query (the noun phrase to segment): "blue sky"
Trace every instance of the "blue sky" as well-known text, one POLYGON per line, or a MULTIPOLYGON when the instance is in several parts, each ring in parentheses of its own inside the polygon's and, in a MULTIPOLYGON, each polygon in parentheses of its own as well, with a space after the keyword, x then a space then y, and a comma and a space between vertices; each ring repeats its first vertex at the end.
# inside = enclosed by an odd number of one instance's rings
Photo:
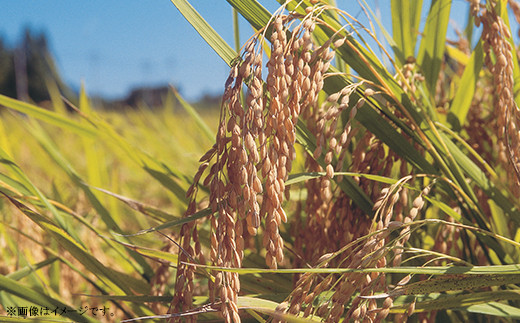
MULTIPOLYGON (((186 21, 169 0, 132 0, 120 1, 92 0, 88 1, 66 0, 0 0, 3 5, 0 11, 0 36, 13 46, 27 26, 36 31, 45 32, 61 73, 67 83, 77 86, 84 80, 88 93, 115 98, 123 96, 132 87, 142 85, 174 84, 187 99, 193 100, 205 93, 217 94, 222 92, 229 68, 202 39, 186 21)), ((229 44, 233 46, 232 10, 225 0, 191 0, 193 5, 229 44)), ((355 16, 363 15, 354 0, 337 0, 339 6, 345 8, 349 2, 349 12, 355 16)), ((368 0, 369 4, 377 3, 382 9, 383 23, 388 21, 385 13, 389 0, 368 0)), ((253 33, 243 20, 241 26, 241 42, 245 41, 253 33)), ((279 7, 275 0, 259 0, 271 13, 279 7)), ((456 13, 458 8, 467 2, 463 0, 456 0, 451 12, 456 13)), ((465 19, 457 18, 459 26, 464 26, 465 19)))

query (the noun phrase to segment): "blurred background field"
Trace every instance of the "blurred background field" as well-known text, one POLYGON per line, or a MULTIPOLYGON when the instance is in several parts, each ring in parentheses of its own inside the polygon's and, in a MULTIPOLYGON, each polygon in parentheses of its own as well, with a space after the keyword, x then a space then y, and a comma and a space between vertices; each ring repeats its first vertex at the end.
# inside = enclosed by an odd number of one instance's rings
MULTIPOLYGON (((21 203, 45 217, 56 225, 51 229, 24 214, 5 198, 0 201, 1 222, 0 241, 3 259, 0 270, 7 280, 0 283, 1 316, 24 320, 23 308, 38 308, 40 315, 26 313, 30 319, 42 318, 42 311, 52 310, 46 319, 81 320, 79 316, 52 313, 57 304, 73 313, 85 308, 108 307, 113 315, 98 319, 110 321, 156 313, 145 299, 138 299, 136 306, 118 304, 119 308, 108 300, 98 298, 106 288, 146 295, 153 294, 150 283, 162 259, 173 255, 153 255, 152 267, 140 256, 133 255, 138 261, 128 261, 130 247, 126 249, 110 238, 125 241, 157 251, 175 249, 171 241, 158 235, 149 234, 127 239, 113 234, 130 234, 178 219, 184 212, 183 191, 189 186, 189 175, 196 172, 200 156, 211 146, 218 119, 219 96, 203 96, 191 105, 183 100, 175 90, 167 86, 135 88, 126 98, 107 100, 100 97, 90 99, 84 91, 81 96, 62 81, 44 34, 35 34, 27 30, 19 48, 0 47, 0 92, 5 95, 3 103, 11 97, 28 102, 29 111, 1 110, 0 143, 2 158, 0 191, 20 199, 21 203), (95 188, 107 190, 139 202, 139 208, 129 200, 122 201, 95 188), (61 245, 51 238, 53 229, 63 230, 57 235, 68 241, 61 245), (38 121, 38 110, 50 112, 50 122, 38 121), (130 283, 113 283, 115 273, 129 279, 130 283), (68 120, 66 128, 56 120, 68 120), (75 253, 69 243, 81 248, 75 253), (42 197, 52 208, 41 204, 42 197), (86 134, 78 129, 88 129, 86 134)), ((158 312, 166 312, 168 301, 167 297, 154 306, 158 312)), ((83 321, 96 320, 90 309, 83 316, 83 321)), ((164 281, 160 285, 163 291, 172 282, 164 281)))
MULTIPOLYGON (((2 218, 0 238, 2 257, 1 273, 21 284, 43 293, 33 302, 27 294, 17 295, 18 289, 2 285, 0 293, 1 315, 22 318, 19 312, 10 313, 8 309, 36 306, 40 311, 61 301, 70 310, 86 306, 92 308, 99 306, 111 307, 115 315, 110 320, 155 314, 155 310, 118 309, 106 300, 81 295, 86 294, 99 295, 107 275, 113 279, 111 275, 89 267, 90 261, 99 266, 116 270, 118 275, 133 277, 131 289, 120 288, 128 293, 132 290, 138 294, 151 295, 150 283, 154 271, 147 264, 137 270, 136 264, 127 260, 129 250, 105 239, 123 240, 153 250, 174 249, 172 242, 155 234, 148 234, 126 240, 112 233, 131 234, 180 218, 185 208, 182 198, 168 183, 163 184, 139 163, 146 156, 153 156, 155 171, 161 171, 161 176, 177 183, 182 190, 186 190, 188 174, 196 172, 198 159, 212 144, 209 136, 202 136, 200 123, 186 113, 171 91, 165 98, 164 106, 151 108, 142 103, 137 107, 128 107, 121 111, 99 109, 88 112, 91 117, 100 120, 112 133, 112 141, 99 136, 86 137, 48 123, 39 123, 26 114, 3 110, 0 125, 0 145, 4 155, 0 190, 20 199, 21 203, 54 219, 51 212, 43 211, 36 195, 41 194, 54 207, 64 229, 63 233, 69 240, 64 245, 52 240, 48 228, 43 228, 38 221, 26 216, 4 198, 0 203, 2 218), (94 187, 105 189, 146 204, 138 211, 110 195, 97 191, 94 187), (143 209, 149 207, 164 213, 159 216, 143 215, 143 209), (66 247, 68 243, 78 243, 83 247, 79 254, 66 247), (81 252, 87 252, 87 265, 81 252), (187 178, 182 180, 175 177, 179 174, 187 178), (110 226, 118 223, 118 230, 110 226)), ((76 112, 67 112, 66 108, 58 113, 52 109, 48 110, 84 126, 76 112)), ((218 111, 209 109, 201 119, 209 125, 217 124, 218 111)), ((166 312, 168 300, 160 299, 161 312, 166 312)), ((170 255, 152 255, 152 259, 169 259, 170 255)), ((160 265, 160 260, 151 260, 155 271, 160 265)), ((161 288, 166 288, 172 282, 161 282, 161 288)), ((116 290, 110 281, 104 286, 116 290)))

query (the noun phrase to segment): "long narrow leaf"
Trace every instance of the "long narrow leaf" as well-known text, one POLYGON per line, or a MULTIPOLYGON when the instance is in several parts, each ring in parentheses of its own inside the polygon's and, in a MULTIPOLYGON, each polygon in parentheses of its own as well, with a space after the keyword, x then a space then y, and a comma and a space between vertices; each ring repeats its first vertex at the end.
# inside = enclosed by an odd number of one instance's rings
POLYGON ((171 0, 171 1, 186 19, 215 51, 229 66, 237 55, 236 53, 222 38, 200 15, 193 7, 190 3, 184 0, 171 0))
POLYGON ((432 0, 430 9, 425 26, 417 58, 418 63, 424 73, 429 90, 434 93, 436 84, 441 67, 445 48, 446 36, 449 20, 449 16, 452 0, 432 0))
MULTIPOLYGON (((5 291, 11 294, 38 305, 53 310, 57 308, 61 309, 65 309, 62 316, 67 317, 77 322, 99 322, 88 315, 82 315, 75 311, 74 312, 75 307, 71 306, 38 291, 29 288, 13 280, 2 275, 0 275, 0 290, 5 291)), ((9 306, 9 304, 1 304, 5 307, 9 306)), ((16 304, 11 304, 11 306, 19 306, 16 304)))
POLYGON ((458 89, 452 102, 450 111, 458 120, 458 125, 463 125, 466 121, 466 116, 469 110, 475 91, 477 81, 483 62, 482 42, 479 42, 474 50, 468 63, 465 68, 464 72, 458 86, 458 89))
POLYGON ((48 123, 58 126, 74 133, 78 133, 78 134, 91 137, 95 135, 95 130, 91 127, 80 124, 80 123, 51 111, 17 100, 8 97, 0 94, 0 104, 6 107, 28 115, 48 123))
POLYGON ((391 5, 393 36, 396 43, 396 49, 394 49, 396 55, 401 66, 405 63, 407 58, 411 56, 415 56, 415 48, 417 37, 419 33, 418 29, 419 25, 422 4, 422 0, 392 0, 391 5))

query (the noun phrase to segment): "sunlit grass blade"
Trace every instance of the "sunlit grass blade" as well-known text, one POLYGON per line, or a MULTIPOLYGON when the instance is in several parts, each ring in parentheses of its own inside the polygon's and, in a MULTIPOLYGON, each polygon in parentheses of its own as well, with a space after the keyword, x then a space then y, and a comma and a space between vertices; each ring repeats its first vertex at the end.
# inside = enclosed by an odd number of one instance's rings
POLYGON ((441 275, 463 275, 467 276, 474 275, 487 275, 489 277, 486 283, 492 284, 493 278, 503 281, 507 284, 511 281, 515 281, 519 279, 520 275, 520 264, 508 265, 480 266, 432 266, 410 267, 405 266, 399 267, 363 268, 302 268, 280 269, 248 268, 229 268, 189 263, 189 265, 202 268, 209 270, 216 270, 226 272, 235 272, 241 275, 260 274, 277 274, 316 273, 326 274, 335 273, 370 273, 374 272, 379 273, 412 274, 441 275), (509 275, 515 276, 510 279, 504 277, 509 275))
POLYGON ((30 196, 32 194, 28 188, 19 181, 16 180, 4 174, 0 173, 0 185, 2 190, 8 190, 12 193, 18 195, 30 196))
POLYGON ((208 139, 211 141, 215 138, 215 135, 201 117, 199 113, 187 102, 185 101, 175 88, 171 87, 170 87, 178 101, 182 104, 181 105, 186 112, 194 119, 202 131, 202 132, 206 137, 208 139))
POLYGON ((130 237, 132 236, 136 236, 153 232, 180 225, 206 217, 212 213, 212 211, 210 208, 206 208, 191 215, 187 217, 166 222, 158 226, 152 228, 141 230, 134 234, 128 234, 124 235, 118 234, 117 235, 130 237))
POLYGON ((57 147, 37 122, 30 122, 30 130, 32 134, 39 142, 45 150, 51 157, 66 173, 76 186, 82 189, 93 206, 106 224, 109 230, 120 231, 119 226, 110 215, 108 211, 87 186, 83 184, 84 182, 78 173, 74 170, 72 166, 63 156, 57 147))
POLYGON ((479 42, 472 53, 469 61, 465 68, 464 72, 461 79, 458 84, 458 89, 452 102, 450 110, 450 115, 451 113, 458 119, 458 126, 462 126, 467 122, 466 117, 469 110, 476 87, 476 83, 483 64, 483 58, 482 43, 479 42))
POLYGON ((393 36, 396 44, 394 51, 400 66, 401 66, 405 63, 407 58, 415 56, 415 47, 419 30, 419 25, 421 14, 422 4, 422 0, 392 0, 391 5, 393 36))
MULTIPOLYGON (((446 295, 441 294, 431 299, 424 299, 418 298, 414 309, 418 312, 447 309, 451 309, 459 311, 465 311, 473 313, 483 313, 501 317, 514 318, 520 317, 520 309, 503 303, 496 302, 496 300, 505 301, 516 301, 520 299, 520 292, 517 290, 499 290, 495 291, 484 291, 480 292, 446 295)), ((393 306, 391 312, 404 312, 409 305, 403 306, 393 306)))
POLYGON ((162 296, 152 295, 82 295, 95 299, 109 300, 120 301, 138 303, 143 304, 141 303, 157 302, 166 303, 172 301, 172 296, 168 296, 166 295, 162 296))
POLYGON ((142 247, 119 241, 117 242, 121 244, 127 248, 136 252, 141 255, 159 262, 168 262, 172 264, 176 264, 178 259, 177 255, 159 250, 147 248, 142 247))
MULTIPOLYGON (((87 182, 94 186, 103 187, 107 181, 103 182, 102 179, 107 177, 106 170, 103 173, 100 166, 105 164, 105 156, 100 151, 95 139, 82 136, 84 155, 86 160, 87 182)), ((79 107, 83 113, 90 114, 92 110, 88 100, 83 83, 80 90, 79 107)), ((110 221, 107 216, 108 212, 104 206, 103 208, 101 201, 97 202, 99 203, 94 202, 96 208, 101 214, 105 221, 110 221)), ((89 197, 96 194, 88 192, 89 197)), ((86 124, 89 123, 83 119, 82 122, 86 124)), ((106 224, 113 227, 111 223, 106 224)), ((96 200, 99 200, 99 196, 96 200)), ((114 221, 118 219, 114 219, 114 221)))
POLYGON ((108 123, 91 111, 91 115, 82 115, 88 122, 94 125, 98 129, 97 133, 100 139, 106 140, 106 142, 121 150, 145 171, 173 193, 180 202, 186 203, 185 191, 180 183, 185 184, 189 182, 189 178, 175 169, 170 167, 164 163, 154 158, 126 140, 108 123))
POLYGON ((441 68, 442 59, 445 49, 446 35, 448 27, 450 10, 452 1, 450 0, 432 0, 431 6, 428 15, 424 29, 422 38, 417 58, 418 63, 422 70, 425 76, 428 88, 432 93, 435 92, 435 87, 441 68))
POLYGON ((517 284, 520 283, 520 274, 500 275, 497 274, 493 275, 450 275, 412 283, 392 290, 389 294, 393 296, 396 295, 417 295, 459 290, 466 290, 480 288, 513 284, 517 284))
POLYGON ((153 218, 159 219, 163 221, 172 221, 179 218, 179 217, 149 205, 143 203, 115 193, 109 191, 101 188, 95 187, 88 185, 90 187, 104 193, 117 199, 121 201, 133 209, 145 215, 155 217, 153 218))
MULTIPOLYGON (((0 290, 7 292, 10 294, 15 295, 34 304, 52 309, 59 308, 74 309, 76 308, 61 301, 56 299, 55 299, 39 291, 27 287, 10 278, 0 275, 0 290)), ((62 315, 78 322, 100 322, 87 315, 81 315, 76 311, 65 311, 62 315)), ((19 306, 16 304, 11 304, 11 306, 19 306)), ((9 304, 1 304, 5 306, 9 306, 9 304)))
POLYGON ((512 200, 508 198, 499 190, 495 186, 481 169, 473 163, 469 157, 465 154, 450 140, 443 134, 441 134, 445 140, 444 140, 450 152, 453 156, 464 172, 466 174, 498 204, 506 213, 510 215, 513 220, 518 221, 520 220, 520 213, 516 204, 512 200))
POLYGON ((494 316, 503 317, 507 319, 516 319, 516 320, 520 319, 520 310, 518 307, 514 307, 503 303, 499 303, 494 301, 490 301, 482 304, 471 305, 465 308, 466 311, 470 313, 490 315, 494 316))
MULTIPOLYGON (((35 240, 32 236, 30 236, 16 228, 11 226, 10 229, 28 239, 41 246, 49 256, 57 258, 65 265, 71 269, 72 271, 76 273, 97 291, 98 291, 104 295, 109 295, 108 291, 101 285, 103 283, 91 278, 84 269, 85 268, 80 268, 68 260, 56 251, 44 245, 40 242, 35 240)), ((129 312, 118 303, 113 304, 122 311, 125 315, 130 316, 129 312)), ((146 290, 142 292, 147 294, 150 290, 146 290)))
POLYGON ((258 1, 254 0, 240 0, 242 1, 234 0, 226 0, 231 5, 250 23, 252 27, 258 30, 267 24, 271 17, 271 13, 261 5, 258 1))
POLYGON ((37 196, 45 207, 50 211, 60 227, 69 233, 76 241, 80 241, 75 232, 69 228, 67 220, 60 215, 57 210, 34 184, 30 180, 20 167, 16 164, 8 154, 0 148, 0 163, 8 167, 14 174, 16 178, 25 188, 29 189, 32 195, 37 196))
MULTIPOLYGON (((397 180, 390 178, 382 176, 370 174, 357 173, 347 172, 335 172, 333 176, 340 176, 359 177, 366 178, 375 181, 391 185, 397 183, 397 180)), ((321 177, 326 176, 326 172, 312 172, 310 173, 303 173, 291 174, 286 182, 286 185, 290 185, 306 181, 312 179, 321 177)))
POLYGON ((222 38, 200 15, 191 5, 190 3, 184 0, 171 0, 171 1, 186 19, 215 51, 229 66, 238 54, 222 39, 222 38))
POLYGON ((31 264, 30 266, 26 266, 20 269, 15 272, 5 275, 7 278, 15 280, 19 280, 35 271, 45 267, 53 263, 59 259, 56 257, 50 257, 40 262, 35 264, 31 264))
MULTIPOLYGON (((514 89, 514 95, 515 101, 518 105, 520 102, 520 65, 517 59, 512 59, 513 67, 514 89)), ((506 27, 509 31, 510 36, 511 35, 515 34, 511 32, 511 28, 509 20, 509 15, 507 1, 502 0, 498 4, 498 13, 505 23, 506 27)), ((513 37, 510 37, 506 39, 509 42, 513 49, 516 48, 513 37)))
MULTIPOLYGON (((74 184, 83 191, 91 204, 100 216, 108 229, 118 232, 122 232, 120 226, 116 222, 100 200, 94 195, 89 186, 84 183, 79 174, 75 171, 70 163, 64 158, 55 145, 40 126, 37 122, 32 122, 31 125, 30 130, 33 135, 40 143, 45 150, 53 159, 67 174, 74 184)), ((136 269, 150 276, 152 271, 149 265, 137 254, 132 254, 132 255, 141 267, 136 269)), ((130 265, 135 266, 135 263, 129 262, 130 265)), ((124 255, 122 259, 127 259, 124 255)))
POLYGON ((69 235, 43 216, 31 210, 25 205, 10 197, 6 196, 10 202, 37 224, 44 230, 72 255, 109 287, 117 292, 124 292, 128 294, 132 294, 131 289, 127 281, 122 278, 120 274, 106 267, 102 264, 82 246, 72 239, 69 235))
POLYGON ((14 99, 8 97, 0 94, 0 105, 2 105, 13 110, 23 113, 40 120, 78 134, 85 136, 91 137, 95 136, 95 129, 89 126, 83 125, 72 119, 59 114, 55 112, 44 109, 37 106, 14 99))
POLYGON ((54 110, 59 114, 63 115, 66 114, 67 110, 66 106, 61 97, 62 97, 58 86, 55 81, 49 78, 45 78, 45 83, 48 89, 51 101, 53 105, 54 110))

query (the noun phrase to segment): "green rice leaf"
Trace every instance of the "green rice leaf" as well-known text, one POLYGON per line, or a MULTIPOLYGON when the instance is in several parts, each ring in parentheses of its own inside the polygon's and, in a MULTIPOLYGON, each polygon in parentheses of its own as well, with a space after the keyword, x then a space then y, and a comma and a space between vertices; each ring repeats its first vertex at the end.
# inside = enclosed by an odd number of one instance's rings
POLYGON ((20 194, 25 196, 29 196, 32 195, 32 194, 27 187, 19 181, 16 180, 4 174, 0 173, 0 182, 3 182, 2 187, 0 187, 1 190, 8 190, 13 194, 20 194), (16 192, 12 191, 13 189, 17 191, 16 192))
POLYGON ((229 66, 238 54, 222 39, 222 38, 200 15, 187 0, 170 0, 176 6, 179 11, 201 36, 215 51, 229 66))
POLYGON ((426 22, 417 58, 418 63, 422 70, 426 79, 426 83, 431 93, 435 93, 435 88, 443 60, 443 56, 445 49, 446 36, 449 20, 451 6, 452 0, 432 0, 430 10, 426 22))
POLYGON ((172 253, 154 249, 146 248, 119 241, 116 241, 121 244, 127 248, 136 252, 143 256, 156 260, 163 262, 166 261, 173 264, 177 263, 178 259, 177 255, 172 253))
MULTIPOLYGON (((94 195, 89 186, 85 184, 78 173, 74 170, 72 166, 62 155, 51 139, 47 135, 37 122, 32 122, 29 129, 33 135, 40 143, 45 150, 53 159, 67 174, 77 187, 81 189, 91 204, 100 216, 103 221, 109 229, 118 232, 122 231, 119 226, 100 200, 94 195)), ((128 262, 128 258, 126 254, 124 255, 120 253, 122 251, 115 249, 121 254, 122 258, 135 268, 138 271, 142 273, 145 272, 148 276, 152 276, 152 269, 139 255, 131 252, 131 255, 142 268, 137 268, 133 262, 128 262)))
POLYGON ((162 210, 146 204, 129 198, 109 191, 101 188, 95 187, 85 184, 94 189, 104 193, 117 199, 121 201, 127 205, 131 208, 145 215, 155 217, 153 218, 159 219, 165 221, 172 221, 179 218, 179 217, 171 214, 162 210))
POLYGON ((177 226, 209 216, 212 212, 211 208, 207 208, 193 214, 193 215, 170 221, 162 224, 158 226, 140 231, 134 234, 129 234, 125 235, 117 234, 115 235, 122 236, 128 236, 126 237, 142 235, 153 232, 172 227, 177 226))
POLYGON ((78 242, 80 241, 75 232, 69 228, 69 225, 65 218, 62 217, 57 210, 41 192, 31 181, 23 171, 1 147, 0 150, 0 164, 4 164, 9 169, 16 175, 18 181, 20 181, 22 185, 30 190, 31 195, 38 197, 44 206, 50 211, 60 227, 66 231, 78 242))
MULTIPOLYGON (((503 303, 496 302, 496 300, 504 301, 516 301, 520 300, 520 290, 498 290, 496 291, 487 291, 467 293, 445 294, 429 294, 432 296, 425 298, 418 296, 415 306, 417 312, 452 309, 464 312, 477 313, 510 318, 520 318, 520 309, 503 303)), ((404 313, 408 307, 408 301, 401 305, 394 305, 391 309, 392 313, 404 313)), ((398 298, 394 304, 400 303, 398 298)))
POLYGON ((5 276, 6 277, 10 279, 17 280, 19 280, 34 272, 35 271, 45 267, 52 264, 53 263, 57 260, 59 260, 59 258, 55 257, 50 257, 46 259, 35 264, 29 265, 22 268, 16 271, 5 276))
POLYGON ((171 296, 144 295, 82 295, 95 299, 109 300, 139 303, 157 302, 166 303, 171 302, 173 297, 171 296))
POLYGON ((258 30, 266 26, 271 17, 271 13, 261 5, 258 1, 254 0, 227 0, 227 2, 233 6, 251 25, 254 29, 258 30))
POLYGON ((484 266, 437 266, 409 267, 367 268, 304 268, 282 269, 246 268, 230 268, 195 264, 191 263, 186 263, 189 265, 203 268, 209 270, 216 270, 226 272, 235 272, 241 275, 254 274, 262 274, 266 273, 275 274, 317 273, 327 274, 332 273, 354 273, 358 272, 369 273, 373 272, 384 273, 409 274, 446 275, 490 275, 489 282, 492 282, 495 276, 495 281, 502 279, 505 281, 516 281, 520 276, 520 264, 508 265, 484 266), (503 278, 498 276, 512 275, 512 278, 503 278))
POLYGON ((397 59, 401 66, 405 63, 407 58, 411 56, 415 57, 415 47, 419 30, 419 26, 422 4, 423 0, 391 0, 391 7, 393 35, 396 45, 394 49, 397 59))
POLYGON ((8 97, 0 94, 0 104, 8 108, 28 115, 47 123, 55 125, 72 132, 85 136, 91 137, 95 136, 95 129, 89 126, 83 125, 69 118, 67 118, 52 111, 47 110, 31 104, 14 99, 8 97))
MULTIPOLYGON (((367 179, 387 184, 396 184, 397 180, 390 178, 382 176, 369 174, 358 173, 348 172, 335 172, 333 176, 341 176, 358 177, 367 178, 367 179)), ((285 183, 286 185, 290 185, 306 181, 310 179, 318 178, 326 176, 326 172, 309 172, 307 173, 290 174, 287 181, 285 183)))
MULTIPOLYGON (((513 319, 517 320, 520 319, 520 309, 506 304, 491 301, 487 302, 481 304, 471 305, 465 308, 466 311, 471 313, 491 315, 501 317, 508 319, 513 319)), ((501 295, 492 295, 496 298, 493 299, 506 300, 508 298, 499 297, 495 296, 503 296, 501 295)), ((518 298, 514 299, 518 301, 518 298)))
POLYGON ((52 140, 38 123, 34 122, 28 122, 32 125, 29 129, 31 133, 39 142, 44 149, 49 155, 66 173, 69 177, 78 187, 82 189, 91 203, 103 220, 109 229, 117 231, 120 230, 118 225, 112 218, 109 213, 103 205, 92 192, 89 187, 83 184, 83 181, 78 173, 73 168, 71 164, 66 160, 52 140))
POLYGON ((79 244, 69 235, 45 217, 31 210, 25 205, 10 197, 5 195, 10 202, 37 224, 59 243, 67 251, 85 266, 88 270, 94 274, 109 287, 117 292, 123 291, 128 294, 132 294, 131 288, 128 284, 128 280, 124 279, 121 274, 114 271, 100 263, 92 254, 79 244))
POLYGON ((436 278, 417 282, 396 288, 388 294, 392 296, 399 295, 412 295, 436 293, 459 290, 467 290, 495 286, 499 286, 520 283, 520 274, 508 274, 500 275, 496 274, 476 275, 464 275, 453 275, 443 276, 436 278))
POLYGON ((215 137, 215 134, 211 131, 209 127, 204 121, 201 117, 199 113, 195 110, 195 108, 185 101, 182 97, 174 87, 170 87, 178 101, 182 104, 181 105, 184 109, 195 121, 205 136, 205 137, 211 141, 213 141, 215 137))
POLYGON ((470 107, 475 92, 477 80, 483 64, 483 57, 482 42, 479 42, 472 53, 469 61, 465 68, 461 79, 458 84, 458 89, 453 100, 449 111, 458 119, 458 125, 462 126, 466 121, 466 117, 470 107))
MULTIPOLYGON (((58 307, 59 309, 72 309, 71 310, 64 312, 62 316, 69 318, 77 322, 99 322, 88 315, 80 315, 77 311, 71 311, 76 308, 39 291, 31 289, 10 278, 0 274, 0 290, 4 291, 10 294, 14 295, 32 303, 53 310, 58 307)), ((1 304, 5 307, 10 306, 19 306, 16 304, 1 304)), ((3 316, 1 320, 5 320, 3 316)))

